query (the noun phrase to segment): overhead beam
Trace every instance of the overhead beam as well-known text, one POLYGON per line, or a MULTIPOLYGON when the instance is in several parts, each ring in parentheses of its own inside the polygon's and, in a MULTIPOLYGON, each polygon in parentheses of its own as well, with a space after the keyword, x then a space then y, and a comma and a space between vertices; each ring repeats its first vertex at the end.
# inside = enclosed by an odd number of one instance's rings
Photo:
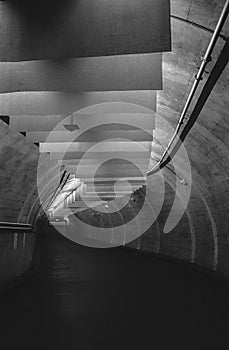
POLYGON ((63 91, 67 92, 108 91, 154 90, 162 90, 162 58, 160 53, 155 54, 113 56, 89 58, 80 58, 65 60, 50 60, 17 62, 0 62, 0 93, 16 92, 23 91, 63 91))
MULTIPOLYGON (((80 165, 91 165, 95 166, 100 164, 107 161, 107 151, 104 157, 102 152, 101 154, 100 152, 100 157, 97 159, 73 159, 63 160, 58 161, 60 165, 67 166, 74 166, 76 167, 80 165)), ((149 162, 148 158, 146 155, 141 158, 140 158, 133 157, 132 159, 139 164, 145 164, 147 160, 149 162)), ((123 164, 123 159, 120 158, 111 158, 113 163, 117 164, 115 165, 118 166, 122 166, 123 164)), ((120 154, 122 156, 128 154, 127 152, 122 152, 124 153, 120 154)), ((114 156, 114 152, 110 154, 114 156)), ((118 157, 118 155, 116 152, 117 156, 118 157)))
MULTIPOLYGON (((87 208, 86 209, 89 207, 82 201, 76 201, 76 202, 69 204, 68 208, 73 210, 76 209, 81 208, 79 209, 83 208, 87 208)), ((90 206, 91 207, 96 207, 102 204, 102 200, 98 201, 97 199, 97 201, 95 200, 90 201, 92 202, 88 201, 87 202, 90 206)), ((62 210, 64 212, 63 208, 61 211, 62 214, 62 210)), ((69 211, 68 212, 69 214, 69 211)))
MULTIPOLYGON (((75 138, 73 142, 100 142, 106 140, 106 139, 115 141, 117 139, 123 138, 128 140, 137 141, 153 141, 153 137, 152 132, 148 132, 140 130, 136 131, 132 130, 113 130, 115 131, 109 130, 102 130, 97 128, 95 131, 89 130, 82 134, 80 131, 76 131, 74 136, 75 138)), ((56 131, 54 132, 27 132, 26 136, 28 141, 35 142, 45 142, 49 143, 62 142, 71 142, 72 138, 71 137, 71 133, 67 131, 56 131)))
POLYGON ((39 149, 40 153, 55 152, 63 153, 70 152, 85 152, 89 151, 93 153, 96 152, 116 152, 118 156, 118 154, 122 154, 124 150, 127 152, 138 152, 142 151, 151 152, 151 142, 144 141, 140 142, 109 142, 105 141, 100 143, 92 142, 88 142, 66 143, 39 143, 39 149))
MULTIPOLYGON (((82 152, 78 151, 80 152, 68 152, 64 153, 52 152, 50 154, 50 159, 51 161, 58 160, 75 160, 80 159, 84 156, 84 159, 97 159, 95 160, 102 159, 100 160, 108 159, 110 156, 110 159, 115 158, 120 158, 120 152, 121 151, 107 152, 92 152, 88 151, 85 153, 86 152, 82 152)), ((143 159, 147 156, 147 152, 133 152, 123 151, 121 155, 123 156, 121 158, 126 158, 135 160, 140 158, 143 159)))
POLYGON ((108 193, 112 194, 126 192, 126 193, 133 192, 136 188, 137 190, 138 186, 130 186, 132 185, 127 186, 126 184, 121 185, 120 183, 118 186, 118 190, 119 191, 115 190, 115 187, 111 185, 93 185, 93 186, 88 184, 87 186, 86 184, 86 193, 94 193, 98 194, 108 193))
MULTIPOLYGON (((83 201, 87 200, 87 204, 89 202, 94 202, 94 201, 99 203, 98 200, 105 201, 114 199, 115 196, 116 198, 117 199, 122 198, 126 195, 128 195, 131 193, 124 193, 122 194, 117 194, 116 196, 111 194, 106 194, 102 195, 98 194, 94 195, 87 195, 83 197, 83 201)), ((69 204, 69 207, 74 207, 74 203, 73 203, 69 204)), ((74 202, 77 203, 80 201, 76 201, 78 202, 74 202)))
MULTIPOLYGON (((99 168, 96 173, 95 178, 99 179, 106 178, 111 178, 116 177, 118 178, 123 177, 127 177, 131 178, 142 176, 146 176, 146 175, 148 168, 146 165, 145 167, 141 169, 141 170, 135 167, 124 168, 124 167, 120 168, 114 167, 108 167, 105 169, 99 168)), ((89 177, 87 176, 92 176, 94 175, 92 172, 91 167, 79 167, 76 172, 76 167, 67 166, 67 171, 72 174, 76 174, 77 178, 80 178, 81 181, 85 181, 83 180, 89 177)))
MULTIPOLYGON (((96 114, 77 114, 77 113, 73 115, 73 119, 70 115, 69 117, 59 115, 55 116, 14 116, 16 115, 10 117, 10 130, 15 132, 42 131, 62 131, 66 131, 66 128, 64 126, 72 123, 76 123, 81 131, 90 129, 90 128, 99 126, 101 124, 108 124, 104 127, 109 129, 109 123, 111 129, 121 130, 124 128, 129 129, 133 126, 140 129, 147 130, 153 130, 155 126, 155 118, 154 114, 132 113, 118 113, 96 114), (114 123, 119 124, 114 128, 114 123), (127 127, 123 126, 125 123, 127 127)), ((71 133, 71 137, 79 135, 79 131, 77 130, 71 133)), ((51 134, 51 138, 53 137, 51 134)))
POLYGON ((111 0, 107 1, 101 0, 78 0, 69 2, 58 9, 57 1, 51 7, 51 11, 47 11, 47 6, 44 6, 43 11, 36 11, 36 2, 30 7, 29 1, 23 12, 23 6, 12 1, 0 2, 1 42, 0 61, 21 61, 43 59, 52 59, 56 58, 63 59, 77 57, 88 57, 171 51, 170 18, 170 0, 111 0))
MULTIPOLYGON (((39 116, 60 115, 65 116, 86 107, 106 103, 112 103, 112 109, 113 113, 120 112, 119 107, 119 103, 134 104, 134 106, 128 106, 128 110, 131 114, 132 111, 137 112, 144 113, 141 108, 145 107, 156 112, 156 91, 116 91, 114 92, 71 92, 67 93, 61 92, 23 92, 0 94, 0 115, 8 116, 34 116, 32 115, 39 116)), ((121 113, 126 111, 122 109, 127 107, 122 106, 121 113)))
POLYGON ((117 178, 119 177, 105 178, 101 178, 99 179, 87 177, 88 178, 84 178, 84 183, 86 186, 89 185, 93 184, 100 185, 107 185, 114 186, 117 182, 117 180, 119 185, 123 183, 126 184, 126 182, 129 182, 131 186, 139 185, 140 186, 144 185, 146 181, 146 177, 140 176, 134 177, 130 177, 126 176, 128 177, 117 178))

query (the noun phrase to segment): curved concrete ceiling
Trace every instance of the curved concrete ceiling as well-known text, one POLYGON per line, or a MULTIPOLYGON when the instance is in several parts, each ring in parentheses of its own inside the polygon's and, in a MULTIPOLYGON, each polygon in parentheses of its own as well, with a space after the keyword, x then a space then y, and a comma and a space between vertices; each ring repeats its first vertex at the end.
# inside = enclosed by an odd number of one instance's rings
MULTIPOLYGON (((192 169, 192 181, 190 201, 185 214, 177 226, 167 234, 163 233, 163 229, 174 199, 175 177, 172 171, 167 168, 163 170, 165 175, 166 187, 164 205, 156 223, 141 238, 141 242, 132 242, 132 246, 161 253, 167 256, 195 263, 217 271, 224 274, 229 275, 229 221, 227 213, 229 205, 229 152, 229 121, 228 117, 229 105, 229 67, 227 66, 211 94, 195 125, 185 140, 185 147, 188 153, 192 169), (153 231, 160 232, 160 242, 155 246, 152 236, 153 231)), ((171 0, 172 16, 171 20, 172 30, 172 52, 163 53, 163 90, 158 92, 157 113, 166 121, 175 127, 192 85, 203 55, 208 45, 210 38, 224 4, 224 0, 211 1, 203 0, 171 0)), ((1 193, 0 200, 1 220, 6 221, 24 221, 36 196, 36 172, 35 165, 38 158, 38 150, 19 134, 9 133, 7 126, 2 121, 0 127, 1 139, 0 143, 1 179, 1 193)), ((222 36, 218 41, 212 57, 212 61, 208 66, 207 71, 211 70, 225 42, 222 36)), ((160 132, 167 134, 168 142, 172 132, 166 129, 166 123, 158 122, 158 142, 160 142, 160 132)), ((203 85, 208 77, 207 72, 187 115, 191 112, 203 85)), ((222 31, 223 36, 228 36, 229 30, 228 19, 222 31)), ((154 151, 158 157, 164 151, 158 146, 154 151)), ((181 173, 180 181, 184 180, 181 173)))

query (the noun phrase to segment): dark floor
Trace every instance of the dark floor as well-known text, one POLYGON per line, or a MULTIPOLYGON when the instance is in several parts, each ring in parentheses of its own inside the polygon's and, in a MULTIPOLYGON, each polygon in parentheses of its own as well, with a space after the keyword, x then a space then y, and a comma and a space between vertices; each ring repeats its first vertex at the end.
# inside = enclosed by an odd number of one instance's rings
POLYGON ((201 274, 181 265, 172 263, 133 251, 120 248, 102 250, 78 246, 50 231, 50 235, 41 239, 41 254, 40 269, 33 278, 0 297, 0 350, 33 349, 79 349, 101 350, 120 349, 167 349, 210 349, 229 350, 229 293, 220 284, 201 274))

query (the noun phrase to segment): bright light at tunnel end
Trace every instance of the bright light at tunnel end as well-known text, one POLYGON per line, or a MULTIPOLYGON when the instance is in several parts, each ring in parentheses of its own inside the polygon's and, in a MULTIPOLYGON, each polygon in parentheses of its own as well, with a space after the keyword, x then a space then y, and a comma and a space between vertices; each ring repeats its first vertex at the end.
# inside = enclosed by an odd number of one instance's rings
MULTIPOLYGON (((73 113, 75 120, 79 126, 78 130, 69 132, 69 146, 73 144, 77 137, 90 130, 102 124, 95 117, 80 119, 80 123, 77 119, 77 115, 89 114, 88 115, 108 114, 112 115, 112 122, 121 126, 126 125, 152 135, 152 130, 148 130, 142 127, 140 117, 136 122, 136 118, 129 118, 128 121, 117 118, 129 111, 128 115, 141 114, 145 114, 152 115, 152 119, 155 119, 154 142, 149 142, 150 147, 148 149, 143 147, 141 143, 134 141, 125 139, 124 145, 128 141, 132 150, 131 156, 123 155, 123 149, 117 149, 118 158, 123 159, 132 163, 146 180, 146 190, 144 204, 134 218, 128 222, 116 227, 96 227, 84 222, 77 217, 69 207, 64 209, 64 217, 67 225, 55 225, 56 230, 70 240, 85 246, 100 248, 107 248, 126 244, 136 239, 149 229, 157 219, 162 209, 165 197, 165 184, 170 181, 163 170, 151 176, 147 176, 147 170, 140 158, 134 155, 139 152, 150 160, 152 154, 160 156, 154 149, 154 144, 158 145, 162 150, 166 149, 168 143, 167 132, 171 135, 174 131, 170 124, 162 117, 147 108, 141 106, 128 103, 118 103, 106 103, 90 106, 73 113)), ((171 210, 164 227, 162 234, 171 232, 178 224, 185 212, 190 198, 192 178, 191 173, 191 168, 188 155, 183 144, 171 163, 174 169, 175 181, 175 198, 171 210)), ((62 172, 61 162, 68 151, 68 147, 61 155, 59 162, 49 161, 46 153, 40 153, 37 171, 37 184, 39 196, 43 211, 47 214, 48 219, 52 222, 55 209, 47 205, 46 193, 51 188, 58 188, 62 172)), ((118 200, 117 195, 114 199, 108 202, 104 201, 104 205, 99 205, 95 210, 102 215, 109 215, 119 211, 126 206, 130 199, 130 196, 126 196, 126 200, 118 200)), ((107 140, 96 143, 86 151, 83 157, 79 159, 79 162, 76 168, 76 177, 80 178, 80 171, 83 167, 82 163, 86 159, 89 152, 99 152, 104 147, 105 150, 107 140)), ((67 117, 51 131, 46 141, 49 145, 49 139, 53 137, 56 131, 70 122, 67 117)), ((96 172, 100 166, 104 161, 90 164, 92 178, 96 180, 96 172)), ((81 200, 88 208, 92 207, 91 203, 87 200, 87 196, 82 195, 81 200)), ((105 161, 113 160, 113 156, 108 155, 105 161)), ((103 124, 111 124, 111 118, 109 121, 103 120, 103 124)), ((116 141, 118 146, 117 138, 108 141, 116 141)), ((113 192, 117 194, 118 182, 117 187, 113 192)))

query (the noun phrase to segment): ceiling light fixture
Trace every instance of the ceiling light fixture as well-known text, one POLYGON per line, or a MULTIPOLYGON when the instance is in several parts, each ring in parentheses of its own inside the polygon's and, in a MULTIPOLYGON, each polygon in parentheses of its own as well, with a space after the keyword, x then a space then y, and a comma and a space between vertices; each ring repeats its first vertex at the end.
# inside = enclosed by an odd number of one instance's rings
POLYGON ((71 113, 70 118, 70 124, 64 124, 62 125, 66 128, 65 129, 71 132, 76 131, 74 130, 78 130, 80 129, 78 125, 73 123, 73 116, 71 113))

